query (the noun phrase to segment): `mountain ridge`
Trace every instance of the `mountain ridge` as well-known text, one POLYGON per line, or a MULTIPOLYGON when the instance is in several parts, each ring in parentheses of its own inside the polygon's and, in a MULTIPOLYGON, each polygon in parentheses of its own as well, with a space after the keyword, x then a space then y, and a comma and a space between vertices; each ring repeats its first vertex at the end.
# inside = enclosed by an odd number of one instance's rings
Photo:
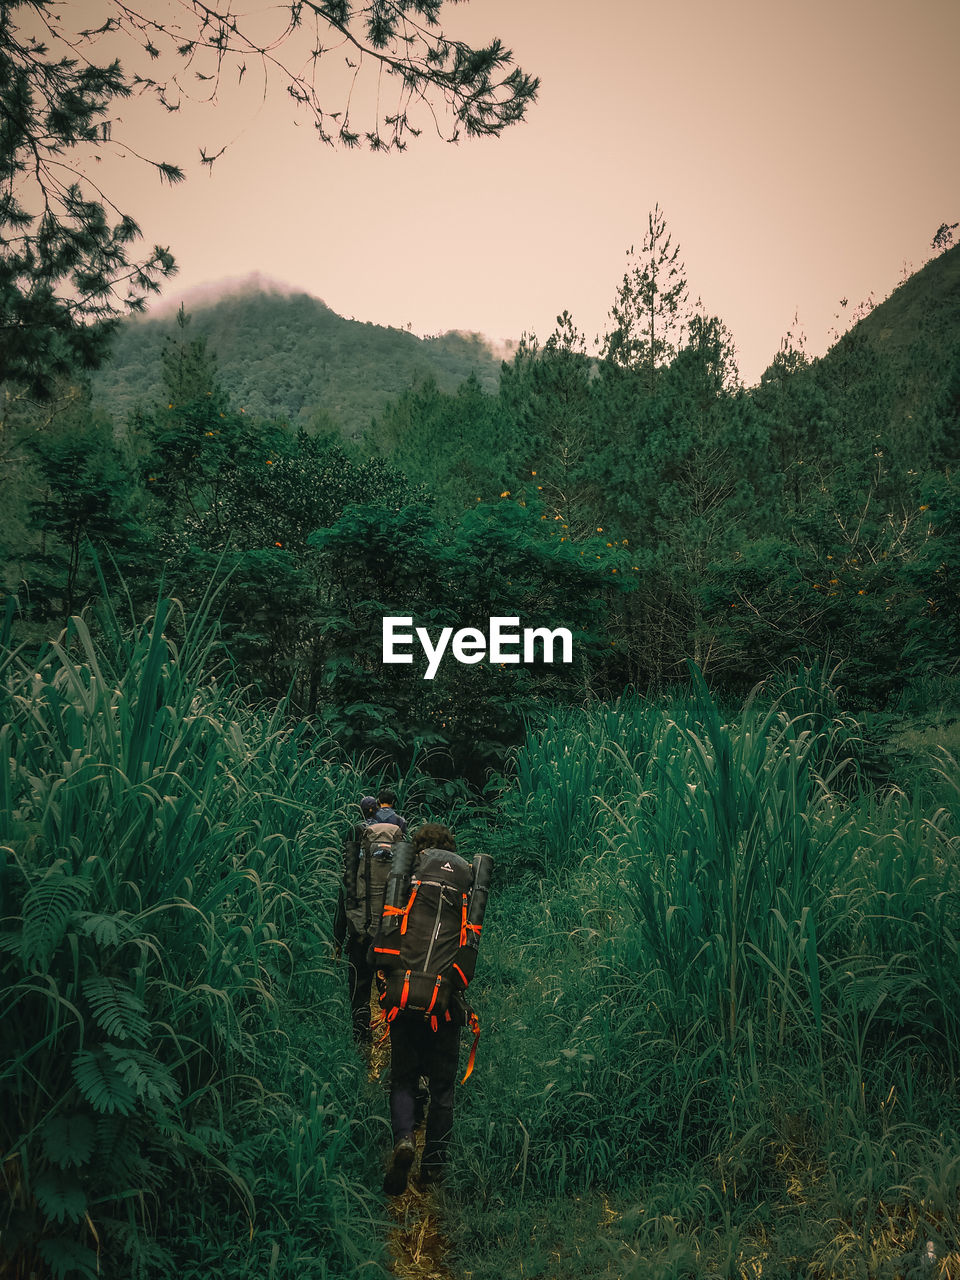
MULTIPOLYGON (((407 330, 344 318, 309 293, 256 274, 204 286, 199 293, 184 292, 181 303, 188 318, 185 341, 203 336, 216 363, 220 380, 231 401, 249 413, 294 424, 326 426, 357 438, 386 404, 417 383, 433 379, 442 390, 452 391, 473 374, 485 390, 496 391, 501 360, 509 357, 516 343, 494 344, 483 335, 455 330, 424 339, 407 330)), ((178 333, 173 298, 169 308, 125 322, 116 332, 108 361, 91 379, 94 399, 116 419, 123 420, 139 409, 149 411, 164 398, 162 355, 165 341, 178 333)))
MULTIPOLYGON (((217 362, 221 383, 234 404, 260 416, 295 424, 335 429, 357 439, 390 402, 414 385, 432 379, 442 391, 451 392, 472 375, 487 392, 496 392, 501 361, 513 357, 517 342, 496 343, 483 335, 454 329, 427 339, 404 329, 345 318, 307 291, 256 272, 246 276, 230 277, 188 290, 158 310, 125 322, 116 334, 110 360, 92 379, 94 398, 118 421, 140 408, 149 411, 164 398, 162 355, 165 340, 178 332, 175 311, 182 305, 190 317, 186 340, 202 335, 217 362)), ((884 368, 884 381, 893 387, 891 402, 899 427, 907 418, 923 431, 921 407, 934 411, 951 367, 960 357, 960 248, 959 244, 931 259, 841 336, 815 363, 818 379, 843 380, 845 367, 859 383, 864 369, 857 351, 869 346, 884 368)))

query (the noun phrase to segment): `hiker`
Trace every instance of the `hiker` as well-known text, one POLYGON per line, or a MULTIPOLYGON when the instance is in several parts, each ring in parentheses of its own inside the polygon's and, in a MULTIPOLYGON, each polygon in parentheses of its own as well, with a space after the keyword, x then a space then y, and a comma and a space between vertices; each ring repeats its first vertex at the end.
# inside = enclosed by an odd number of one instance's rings
POLYGON ((376 970, 369 949, 381 915, 384 892, 394 845, 401 837, 400 825, 378 821, 379 802, 375 796, 365 796, 360 800, 361 822, 352 828, 344 843, 342 879, 333 933, 336 956, 346 950, 352 1031, 358 1049, 368 1050, 372 1042, 370 1019, 370 998, 376 970))
POLYGON ((376 822, 394 823, 400 827, 403 839, 407 840, 407 821, 395 811, 395 807, 397 799, 395 792, 390 788, 379 790, 379 807, 375 816, 376 822))
MULTIPOLYGON (((389 1196, 404 1192, 415 1156, 414 1132, 418 1124, 417 1103, 421 1076, 427 1080, 429 1103, 419 1182, 423 1185, 443 1179, 452 1129, 461 1026, 469 1024, 477 1036, 480 1027, 462 994, 473 975, 492 867, 489 857, 478 853, 472 865, 456 854, 455 833, 440 823, 425 823, 413 835, 412 845, 400 845, 387 885, 382 922, 373 949, 391 1046, 390 1110, 394 1147, 382 1187, 389 1196)), ((473 1050, 466 1077, 473 1067, 473 1050)))

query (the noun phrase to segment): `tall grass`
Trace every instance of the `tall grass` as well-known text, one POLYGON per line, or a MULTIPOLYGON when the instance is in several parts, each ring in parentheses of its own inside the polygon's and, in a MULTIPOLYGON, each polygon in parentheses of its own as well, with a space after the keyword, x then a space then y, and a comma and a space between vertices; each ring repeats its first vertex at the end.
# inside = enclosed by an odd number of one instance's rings
MULTIPOLYGON (((931 1246, 940 1258, 959 1247, 960 1110, 955 1099, 960 1035, 960 840, 953 815, 895 790, 875 792, 863 767, 862 734, 812 672, 755 695, 734 712, 722 712, 698 679, 689 698, 564 712, 522 745, 504 801, 516 847, 504 862, 485 925, 485 951, 477 983, 488 1033, 459 1124, 465 1264, 484 1275, 471 1199, 479 1194, 496 1221, 514 1221, 520 1205, 543 1221, 542 1198, 602 1191, 643 1204, 635 1244, 625 1235, 619 1274, 777 1274, 766 1238, 782 1228, 796 1254, 782 1274, 893 1275, 896 1254, 931 1246)), ((958 777, 945 759, 943 787, 958 777)))
MULTIPOLYGON (((560 710, 519 749, 500 798, 473 814, 456 785, 443 790, 413 769, 395 782, 403 809, 452 820, 468 853, 492 836, 499 865, 473 997, 484 1029, 475 1073, 459 1097, 446 1225, 472 1274, 578 1274, 576 1239, 544 1245, 545 1201, 602 1205, 610 1257, 593 1253, 597 1275, 778 1275, 772 1238, 784 1241, 781 1274, 906 1275, 896 1257, 948 1259, 959 1243, 960 863, 954 805, 931 808, 904 792, 871 788, 861 734, 814 671, 760 691, 735 712, 719 708, 698 680, 690 697, 560 710), (515 1230, 525 1212, 540 1236, 523 1257, 500 1257, 490 1242, 515 1230)), ((388 1126, 351 1048, 342 979, 330 954, 329 924, 343 822, 379 769, 373 755, 346 762, 306 726, 288 727, 283 711, 248 708, 219 659, 210 629, 164 602, 149 625, 127 635, 109 617, 98 639, 80 619, 35 662, 8 652, 0 661, 0 1001, 5 1053, 0 1073, 0 1152, 5 1188, 0 1275, 369 1277, 382 1274, 378 1162, 388 1126)), ((960 771, 943 756, 938 793, 960 794, 960 771)))
POLYGON ((213 1274, 202 1257, 213 1248, 220 1275, 283 1273, 348 1276, 377 1272, 373 1201, 353 1177, 367 1162, 375 1131, 357 1110, 358 1070, 346 1081, 327 920, 342 816, 354 789, 351 774, 328 762, 305 726, 289 731, 281 707, 269 712, 248 709, 218 660, 210 626, 163 600, 150 624, 126 636, 110 617, 98 642, 80 618, 34 662, 8 652, 0 669, 0 1014, 5 1052, 0 1078, 0 1157, 6 1189, 1 1250, 14 1274, 84 1275, 213 1274), (286 1230, 277 1213, 305 1214, 286 1230))
POLYGON ((594 704, 587 713, 573 706, 558 706, 539 731, 530 731, 510 762, 499 813, 517 847, 505 856, 515 868, 534 868, 542 872, 575 865, 602 844, 603 811, 644 776, 663 719, 660 709, 633 694, 627 694, 611 704, 594 704))

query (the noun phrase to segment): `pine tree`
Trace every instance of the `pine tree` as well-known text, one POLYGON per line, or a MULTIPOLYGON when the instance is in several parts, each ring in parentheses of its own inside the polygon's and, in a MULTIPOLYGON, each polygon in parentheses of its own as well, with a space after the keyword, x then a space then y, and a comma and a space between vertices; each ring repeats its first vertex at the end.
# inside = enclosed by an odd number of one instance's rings
POLYGON ((512 401, 512 412, 520 430, 514 465, 518 467, 521 481, 537 495, 568 538, 584 537, 596 525, 597 487, 592 457, 596 441, 595 409, 591 387, 591 362, 586 353, 586 343, 568 311, 564 310, 543 347, 518 351, 511 373, 502 388, 512 401))
POLYGON ((26 442, 32 466, 28 481, 30 524, 37 541, 34 549, 21 554, 26 596, 33 619, 51 617, 62 623, 85 606, 97 591, 97 578, 89 551, 108 549, 102 569, 111 576, 115 565, 130 585, 149 560, 150 533, 143 526, 140 494, 124 454, 114 436, 113 425, 94 410, 87 385, 74 388, 59 419, 32 433, 26 442))
POLYGON ((165 336, 161 360, 164 379, 164 391, 169 401, 178 406, 205 397, 211 398, 219 411, 226 407, 226 398, 219 380, 216 358, 208 351, 207 338, 202 334, 188 342, 186 334, 192 318, 181 303, 177 313, 177 334, 165 336))
POLYGON ((679 348, 688 317, 688 290, 684 266, 679 257, 679 246, 673 246, 662 212, 657 204, 648 217, 648 229, 638 255, 632 245, 627 255, 628 266, 610 312, 614 327, 602 339, 600 345, 601 355, 617 367, 645 369, 647 388, 652 389, 657 369, 671 360, 679 348))
MULTIPOLYGON (((78 149, 100 145, 109 134, 108 113, 113 100, 130 95, 130 85, 117 62, 99 66, 84 58, 52 55, 47 43, 18 29, 13 22, 20 9, 41 22, 53 22, 48 0, 0 5, 0 211, 0 380, 12 380, 44 399, 53 393, 57 377, 78 368, 91 369, 102 359, 109 334, 121 311, 141 308, 145 297, 174 269, 173 258, 160 246, 140 262, 130 259, 131 245, 140 235, 136 222, 118 212, 78 170, 78 149), (117 293, 125 288, 125 295, 118 305, 117 293)), ((160 165, 161 176, 174 182, 182 176, 177 169, 160 165)))

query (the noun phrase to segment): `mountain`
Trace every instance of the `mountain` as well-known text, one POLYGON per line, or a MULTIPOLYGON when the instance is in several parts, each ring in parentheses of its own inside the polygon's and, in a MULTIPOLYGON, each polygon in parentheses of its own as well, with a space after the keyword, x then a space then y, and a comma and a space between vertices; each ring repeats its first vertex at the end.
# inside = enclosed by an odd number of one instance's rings
MULTIPOLYGON (((433 377, 441 389, 451 391, 473 373, 486 390, 496 390, 501 358, 480 334, 452 332, 423 340, 410 332, 343 318, 315 297, 258 279, 237 282, 214 302, 202 293, 185 300, 189 321, 185 338, 207 337, 207 351, 215 356, 222 385, 235 405, 257 415, 297 424, 325 413, 347 436, 358 436, 385 404, 419 381, 433 377)), ((123 421, 136 407, 153 408, 163 397, 162 352, 165 338, 178 333, 175 314, 127 320, 115 337, 109 362, 93 377, 94 397, 118 420, 123 421)))

